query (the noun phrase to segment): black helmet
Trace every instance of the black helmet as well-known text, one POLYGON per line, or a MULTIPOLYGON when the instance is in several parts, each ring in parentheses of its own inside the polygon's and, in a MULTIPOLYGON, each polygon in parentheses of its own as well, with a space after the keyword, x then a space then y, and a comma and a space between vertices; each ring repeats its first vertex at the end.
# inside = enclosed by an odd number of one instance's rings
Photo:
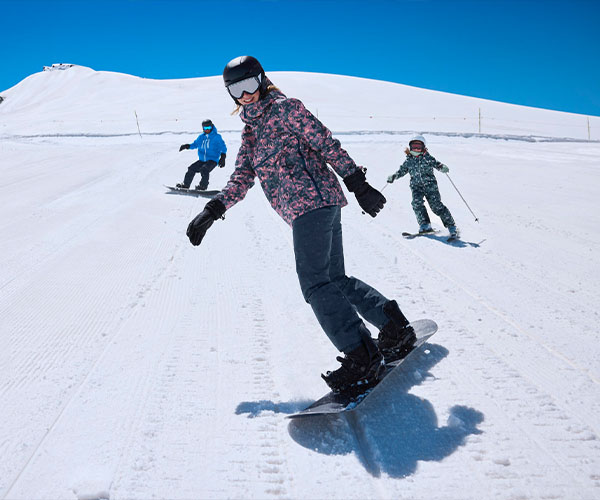
MULTIPOLYGON (((223 73, 223 78, 225 86, 228 87, 232 84, 249 78, 256 77, 259 82, 260 96, 264 96, 268 85, 264 70, 258 60, 251 56, 241 56, 233 59, 225 66, 223 73)), ((236 97, 232 97, 236 102, 236 97)))
POLYGON ((214 127, 214 126, 213 122, 209 119, 204 119, 202 123, 202 127, 206 127, 211 126, 209 127, 214 127))

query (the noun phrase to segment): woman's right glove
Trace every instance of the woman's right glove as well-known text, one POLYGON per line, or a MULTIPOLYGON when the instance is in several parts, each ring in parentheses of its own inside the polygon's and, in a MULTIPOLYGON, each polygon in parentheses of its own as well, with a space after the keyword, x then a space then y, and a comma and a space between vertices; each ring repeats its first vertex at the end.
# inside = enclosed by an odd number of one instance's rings
POLYGON ((186 233, 192 245, 197 246, 201 243, 207 231, 212 225, 214 221, 222 217, 226 210, 224 205, 219 199, 211 199, 205 206, 204 210, 193 219, 188 226, 186 233))
POLYGON ((344 182, 349 191, 354 193, 361 208, 367 213, 373 217, 375 217, 383 207, 386 202, 386 198, 378 191, 367 183, 365 174, 363 170, 359 170, 343 179, 344 182))
POLYGON ((387 179, 388 184, 389 183, 393 183, 396 179, 395 174, 390 175, 387 179))

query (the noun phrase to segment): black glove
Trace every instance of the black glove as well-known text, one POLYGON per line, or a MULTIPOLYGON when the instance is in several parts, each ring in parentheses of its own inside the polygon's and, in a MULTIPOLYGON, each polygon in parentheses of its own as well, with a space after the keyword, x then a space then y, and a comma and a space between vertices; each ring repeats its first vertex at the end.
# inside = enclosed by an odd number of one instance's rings
POLYGON ((225 167, 225 165, 226 153, 221 153, 218 163, 218 166, 221 168, 225 167))
POLYGON ((219 199, 211 199, 205 206, 204 210, 193 219, 188 226, 186 233, 192 245, 197 246, 201 243, 207 231, 212 225, 214 221, 222 217, 226 210, 224 205, 219 199))
POLYGON ((184 150, 190 149, 190 145, 188 144, 184 144, 180 146, 179 152, 183 151, 184 150))
POLYGON ((358 170, 358 171, 350 175, 343 179, 345 184, 349 191, 354 193, 361 208, 367 213, 373 217, 375 217, 383 207, 386 202, 386 198, 378 191, 367 183, 365 174, 363 170, 358 170))

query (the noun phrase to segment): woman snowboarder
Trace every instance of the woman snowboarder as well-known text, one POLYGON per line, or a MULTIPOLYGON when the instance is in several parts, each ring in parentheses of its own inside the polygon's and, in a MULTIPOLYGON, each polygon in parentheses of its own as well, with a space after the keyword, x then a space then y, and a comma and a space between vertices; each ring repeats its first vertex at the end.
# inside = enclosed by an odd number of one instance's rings
POLYGON ((296 99, 289 99, 270 82, 258 60, 250 56, 241 56, 229 62, 223 72, 224 84, 235 103, 245 125, 234 171, 225 187, 188 226, 187 235, 193 245, 199 245, 209 227, 236 203, 243 199, 257 176, 268 200, 276 212, 292 227, 296 269, 304 298, 311 306, 321 326, 331 341, 346 356, 337 358, 342 367, 321 376, 335 393, 357 394, 380 381, 386 362, 405 356, 415 342, 414 331, 394 300, 389 300, 366 283, 345 274, 342 240, 341 209, 347 202, 336 176, 327 163, 342 177, 349 191, 353 193, 364 212, 375 217, 386 201, 383 195, 366 182, 365 171, 358 167, 327 128, 296 99), (374 341, 359 315, 380 330, 378 342, 374 341))
POLYGON ((428 152, 423 136, 418 135, 410 140, 409 147, 405 149, 407 157, 397 172, 388 177, 387 182, 391 183, 409 173, 410 177, 410 186, 412 193, 412 206, 419 224, 419 233, 422 234, 434 232, 423 199, 427 200, 432 211, 441 218, 443 224, 449 230, 451 238, 458 238, 458 232, 454 219, 446 206, 442 203, 436 179, 433 170, 434 168, 446 174, 449 170, 447 166, 439 162, 428 152))

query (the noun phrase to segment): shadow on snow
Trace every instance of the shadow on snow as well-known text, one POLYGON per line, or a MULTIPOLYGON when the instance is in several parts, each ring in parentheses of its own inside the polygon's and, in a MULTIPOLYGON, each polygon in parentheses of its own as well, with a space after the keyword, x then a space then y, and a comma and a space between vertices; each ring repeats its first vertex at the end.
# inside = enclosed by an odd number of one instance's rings
MULTIPOLYGON (((468 436, 482 433, 476 428, 484 419, 483 413, 463 405, 450 408, 446 425, 440 428, 435 410, 429 401, 408 393, 410 389, 428 378, 434 378, 429 370, 449 354, 446 348, 436 344, 429 344, 404 362, 402 369, 394 372, 384 379, 382 389, 368 398, 354 411, 322 416, 313 416, 291 420, 288 427, 289 435, 301 446, 326 455, 344 455, 354 452, 367 471, 377 478, 383 473, 396 478, 407 477, 415 472, 419 461, 441 461, 464 445, 468 436)), ((286 414, 296 413, 310 405, 312 401, 275 402, 263 400, 255 402, 243 402, 238 405, 236 414, 247 414, 249 418, 255 418, 265 411, 286 414)))
POLYGON ((313 401, 307 400, 288 402, 275 403, 269 400, 260 400, 262 401, 250 402, 243 402, 238 405, 236 409, 236 415, 248 414, 248 418, 254 418, 260 416, 261 413, 266 411, 285 414, 292 414, 302 410, 314 402, 313 401))
MULTIPOLYGON (((470 247, 479 248, 484 241, 487 241, 484 239, 478 243, 466 241, 459 238, 454 240, 448 241, 448 235, 441 235, 434 233, 429 234, 424 234, 417 237, 420 238, 425 238, 435 240, 448 245, 461 248, 470 247)), ((414 239, 413 237, 408 239, 414 239)))
POLYGON ((373 394, 373 398, 368 398, 354 411, 333 415, 308 417, 291 421, 288 427, 291 437, 302 446, 326 455, 342 455, 354 452, 367 471, 377 478, 383 473, 398 478, 409 476, 415 472, 419 461, 441 461, 464 445, 468 436, 481 433, 476 426, 485 420, 483 414, 475 409, 463 406, 455 406, 450 409, 447 424, 440 428, 433 405, 429 401, 408 393, 412 387, 433 376, 428 371, 449 353, 443 346, 430 344, 404 362, 403 368, 389 375, 383 382, 385 390, 373 394))

